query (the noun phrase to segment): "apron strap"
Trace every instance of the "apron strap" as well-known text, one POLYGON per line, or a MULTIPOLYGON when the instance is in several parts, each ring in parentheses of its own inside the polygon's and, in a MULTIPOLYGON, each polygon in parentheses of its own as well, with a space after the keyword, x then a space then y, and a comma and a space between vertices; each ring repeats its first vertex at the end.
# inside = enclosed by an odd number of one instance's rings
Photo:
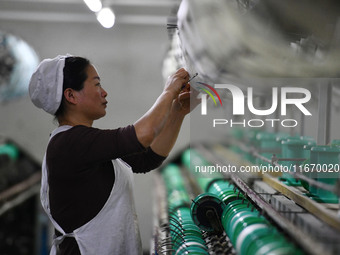
POLYGON ((61 244, 65 237, 75 237, 74 233, 68 233, 66 234, 62 234, 64 235, 58 236, 54 235, 53 241, 50 253, 50 255, 57 255, 59 252, 59 245, 61 244))
MULTIPOLYGON (((65 237, 75 237, 74 233, 65 233, 64 231, 59 225, 53 218, 50 212, 49 195, 48 177, 46 159, 46 152, 45 154, 42 165, 42 173, 41 190, 40 194, 42 206, 52 223, 56 230, 62 234, 63 235, 56 237, 58 236, 54 235, 53 241, 50 253, 50 255, 56 255, 59 251, 59 247, 60 243, 64 240, 65 237)), ((56 128, 52 133, 49 140, 51 140, 53 136, 59 133, 67 130, 71 128, 71 126, 63 126, 56 128)))

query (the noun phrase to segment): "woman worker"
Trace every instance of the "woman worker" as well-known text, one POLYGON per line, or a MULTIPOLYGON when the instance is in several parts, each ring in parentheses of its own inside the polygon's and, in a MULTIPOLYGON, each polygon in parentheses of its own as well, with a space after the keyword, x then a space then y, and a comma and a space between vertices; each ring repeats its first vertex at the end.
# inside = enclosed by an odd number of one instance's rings
POLYGON ((137 220, 134 207, 132 173, 145 173, 159 166, 168 155, 176 140, 184 117, 190 112, 190 95, 189 74, 183 69, 178 70, 175 74, 169 77, 163 91, 149 111, 132 125, 110 130, 102 130, 92 127, 93 121, 106 115, 107 93, 101 85, 99 76, 95 67, 86 58, 70 56, 58 56, 53 59, 46 59, 41 62, 30 81, 29 91, 32 102, 38 107, 55 116, 60 126, 51 133, 42 168, 42 178, 41 197, 42 205, 56 229, 51 254, 63 254, 120 255, 141 254, 142 252, 137 220))

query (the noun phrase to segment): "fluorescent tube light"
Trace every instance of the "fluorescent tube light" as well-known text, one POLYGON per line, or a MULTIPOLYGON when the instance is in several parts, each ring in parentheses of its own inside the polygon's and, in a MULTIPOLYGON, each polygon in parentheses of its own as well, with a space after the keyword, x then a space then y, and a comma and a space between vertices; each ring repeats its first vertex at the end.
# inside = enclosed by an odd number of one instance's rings
POLYGON ((114 25, 115 21, 115 15, 111 9, 109 8, 102 8, 97 14, 97 19, 102 26, 106 28, 110 28, 114 25))
POLYGON ((100 11, 102 8, 102 4, 100 0, 84 0, 84 1, 88 7, 91 11, 96 12, 100 11))

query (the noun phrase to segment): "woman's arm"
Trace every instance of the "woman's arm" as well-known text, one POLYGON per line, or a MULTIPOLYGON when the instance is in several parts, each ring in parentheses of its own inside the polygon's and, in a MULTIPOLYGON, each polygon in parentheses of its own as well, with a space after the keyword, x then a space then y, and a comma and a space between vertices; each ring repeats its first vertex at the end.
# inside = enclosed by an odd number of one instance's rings
POLYGON ((178 115, 172 112, 169 117, 166 124, 161 132, 154 140, 150 146, 155 153, 162 156, 167 157, 174 145, 176 141, 182 124, 184 119, 185 115, 178 115))
POLYGON ((192 92, 190 90, 190 86, 188 83, 179 95, 173 102, 170 114, 164 127, 160 134, 155 138, 151 145, 152 150, 159 155, 166 157, 170 152, 174 145, 176 141, 182 124, 185 116, 198 105, 199 101, 196 97, 196 92, 192 92), (191 97, 193 99, 191 103, 190 101, 191 97), (194 93, 193 97, 192 93, 194 93))
MULTIPOLYGON (((162 94, 158 98, 154 104, 146 114, 142 116, 139 120, 134 123, 135 128, 137 137, 140 143, 146 148, 152 144, 156 138, 162 131, 166 123, 170 124, 168 120, 172 110, 173 106, 173 101, 178 98, 183 86, 187 84, 189 79, 189 75, 186 70, 182 68, 178 70, 175 74, 169 77, 166 84, 162 94)), ((173 120, 174 116, 171 117, 173 120)))
POLYGON ((146 173, 160 166, 166 158, 157 154, 149 147, 143 152, 131 155, 125 156, 121 158, 123 160, 129 165, 131 166, 133 172, 136 173, 146 173))

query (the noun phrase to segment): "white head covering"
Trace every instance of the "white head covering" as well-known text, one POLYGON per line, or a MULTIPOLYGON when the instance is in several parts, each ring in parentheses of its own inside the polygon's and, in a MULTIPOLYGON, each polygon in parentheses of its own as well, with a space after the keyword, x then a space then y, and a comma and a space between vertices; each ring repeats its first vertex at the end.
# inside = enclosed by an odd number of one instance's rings
POLYGON ((50 114, 54 115, 58 109, 61 103, 63 92, 63 71, 65 64, 65 58, 72 56, 67 54, 68 55, 60 55, 52 59, 45 59, 41 62, 32 76, 29 85, 29 94, 32 101, 35 106, 42 109, 50 114))

